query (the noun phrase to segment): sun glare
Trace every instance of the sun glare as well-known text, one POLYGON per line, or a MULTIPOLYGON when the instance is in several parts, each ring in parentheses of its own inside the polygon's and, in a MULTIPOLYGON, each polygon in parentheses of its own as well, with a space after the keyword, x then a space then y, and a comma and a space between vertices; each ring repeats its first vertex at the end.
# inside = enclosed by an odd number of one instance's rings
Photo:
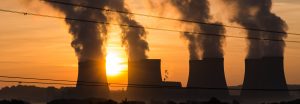
MULTIPOLYGON (((107 79, 109 83, 121 83, 126 84, 128 80, 127 77, 128 77, 127 73, 128 65, 127 67, 128 57, 125 50, 126 50, 125 47, 122 47, 122 41, 120 35, 122 32, 120 29, 120 27, 112 25, 114 26, 108 26, 108 37, 106 51, 106 71, 107 79)), ((110 85, 110 90, 122 90, 127 88, 125 87, 113 87, 113 85, 110 85)))
POLYGON ((126 69, 125 61, 124 63, 124 61, 122 57, 120 57, 122 56, 116 53, 111 52, 107 54, 106 59, 106 67, 107 75, 110 76, 116 76, 120 74, 122 74, 120 73, 126 69))

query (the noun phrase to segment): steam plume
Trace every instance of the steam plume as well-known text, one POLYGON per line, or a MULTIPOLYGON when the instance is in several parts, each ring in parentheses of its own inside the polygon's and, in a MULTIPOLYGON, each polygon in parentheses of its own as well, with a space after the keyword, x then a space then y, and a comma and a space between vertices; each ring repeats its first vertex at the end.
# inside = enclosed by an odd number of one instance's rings
MULTIPOLYGON (((202 57, 203 58, 223 58, 223 52, 222 45, 223 37, 215 36, 208 36, 201 34, 183 34, 185 38, 189 41, 189 45, 190 59, 193 60, 202 58, 199 54, 201 50, 203 52, 202 57)), ((182 15, 183 20, 184 19, 190 20, 192 19, 197 21, 206 22, 211 22, 212 18, 210 14, 209 4, 208 0, 171 0, 172 4, 179 10, 182 15)), ((195 30, 200 31, 203 33, 212 34, 224 34, 224 28, 220 26, 211 26, 198 24, 195 26, 195 30)), ((215 24, 219 24, 221 23, 217 23, 215 24)))
MULTIPOLYGON (((72 42, 72 46, 75 50, 80 60, 91 59, 95 59, 102 58, 104 54, 103 51, 105 49, 104 45, 107 37, 106 26, 93 23, 88 23, 80 22, 76 21, 66 20, 66 22, 70 27, 69 31, 73 35, 74 39, 72 42)), ((124 46, 126 46, 129 56, 129 60, 138 60, 147 58, 146 53, 149 49, 148 44, 145 40, 146 33, 144 28, 130 28, 125 26, 121 26, 123 33, 122 38, 122 42, 124 46)), ((78 18, 88 20, 98 21, 105 22, 107 21, 107 17, 102 11, 84 8, 74 6, 58 5, 60 4, 48 3, 53 7, 59 10, 65 14, 67 18, 78 18)), ((89 1, 81 0, 65 0, 64 2, 83 5, 100 8, 108 8, 121 11, 130 12, 125 6, 124 0, 87 0, 89 1)), ((129 17, 131 16, 127 14, 119 14, 121 24, 126 24, 135 26, 142 27, 139 23, 129 17)))
MULTIPOLYGON (((69 31, 73 36, 73 40, 71 44, 75 51, 78 57, 79 61, 90 60, 98 60, 99 58, 103 58, 105 54, 103 52, 104 46, 106 39, 106 27, 95 23, 82 22, 69 20, 64 21, 70 26, 69 31)), ((69 6, 52 3, 47 3, 56 9, 60 11, 66 15, 66 18, 77 18, 86 20, 99 21, 106 21, 106 17, 105 16, 101 11, 84 8, 73 6, 69 6)), ((77 4, 87 5, 95 7, 103 8, 105 5, 107 1, 105 0, 87 0, 89 1, 81 0, 64 0, 64 2, 72 3, 77 4)))
MULTIPOLYGON (((269 30, 285 32, 287 30, 287 26, 285 22, 282 19, 271 12, 272 2, 271 0, 228 0, 227 3, 232 3, 236 2, 237 4, 237 14, 233 17, 233 21, 238 23, 243 26, 249 28, 253 28, 269 30)), ((274 56, 283 57, 284 50, 285 44, 284 42, 280 42, 253 40, 249 40, 248 53, 247 58, 259 58, 265 56, 274 56)), ((260 32, 248 30, 247 33, 248 37, 263 38, 281 40, 285 38, 286 34, 271 33, 265 32, 260 32)))
MULTIPOLYGON (((272 4, 272 0, 263 0, 259 1, 263 3, 261 3, 261 10, 258 11, 257 16, 259 22, 262 28, 268 30, 273 30, 277 31, 286 32, 288 28, 288 27, 285 21, 284 20, 273 13, 271 12, 272 4)), ((284 55, 285 42, 278 42, 270 41, 266 41, 264 45, 264 56, 270 57, 283 57, 284 55)), ((269 33, 265 33, 266 35, 265 37, 269 39, 283 40, 283 39, 287 37, 287 34, 269 33)))
MULTIPOLYGON (((129 58, 130 61, 135 60, 133 61, 145 59, 147 58, 146 52, 150 50, 149 49, 147 41, 145 40, 146 38, 146 32, 144 28, 135 28, 124 26, 122 26, 123 35, 122 36, 122 42, 124 46, 126 46, 128 52, 129 58)), ((140 27, 142 27, 143 26, 133 19, 131 17, 129 14, 119 14, 120 19, 121 23, 123 23, 129 25, 140 27)), ((109 7, 112 9, 119 10, 127 12, 129 12, 129 11, 125 6, 124 0, 110 0, 110 2, 109 7)))

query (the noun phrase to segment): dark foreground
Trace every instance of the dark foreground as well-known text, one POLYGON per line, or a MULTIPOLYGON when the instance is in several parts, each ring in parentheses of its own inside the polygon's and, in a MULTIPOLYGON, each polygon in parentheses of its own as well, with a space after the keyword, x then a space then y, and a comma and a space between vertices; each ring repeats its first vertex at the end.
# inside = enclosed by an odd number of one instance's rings
MULTIPOLYGON (((119 102, 112 100, 108 100, 92 98, 88 98, 90 99, 60 99, 51 101, 46 104, 146 104, 146 102, 140 101, 130 101, 124 100, 120 102, 119 102)), ((231 103, 227 102, 223 102, 215 98, 211 98, 210 100, 206 101, 195 101, 177 102, 171 101, 163 102, 155 101, 151 101, 150 104, 241 104, 237 101, 233 100, 231 103)), ((19 100, 2 100, 1 99, 0 104, 32 104, 30 103, 25 101, 19 100)), ((298 100, 286 101, 279 102, 261 103, 262 104, 300 104, 300 99, 296 99, 298 100)))
MULTIPOLYGON (((53 87, 43 88, 32 86, 13 86, 11 87, 5 87, 0 90, 0 104, 57 104, 300 104, 300 92, 296 91, 290 92, 293 97, 286 99, 282 100, 278 99, 272 100, 265 100, 255 101, 258 99, 247 99, 249 98, 244 99, 239 96, 239 92, 231 92, 231 95, 227 99, 216 97, 218 98, 210 97, 208 96, 202 99, 183 99, 189 96, 183 96, 175 98, 169 97, 171 98, 166 98, 158 99, 154 100, 150 98, 150 100, 140 99, 133 99, 128 97, 124 91, 111 91, 110 96, 104 99, 94 98, 88 98, 76 97, 75 89, 76 88, 68 87, 58 89, 53 87), (20 99, 18 100, 9 100, 11 99, 20 99), (299 100, 293 100, 297 98, 299 100)), ((299 86, 291 86, 291 88, 295 89, 299 88, 299 86)), ((177 94, 171 94, 168 96, 173 96, 177 94)), ((260 98, 259 96, 255 98, 260 98)))

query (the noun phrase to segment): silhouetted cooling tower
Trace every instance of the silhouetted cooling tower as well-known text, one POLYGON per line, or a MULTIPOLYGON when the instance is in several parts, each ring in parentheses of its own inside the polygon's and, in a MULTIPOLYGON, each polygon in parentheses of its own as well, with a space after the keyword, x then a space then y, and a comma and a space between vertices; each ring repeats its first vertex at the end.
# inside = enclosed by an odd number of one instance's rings
POLYGON ((189 65, 190 70, 189 73, 189 77, 187 87, 192 89, 189 91, 189 95, 193 96, 206 97, 212 97, 212 96, 216 97, 220 97, 227 96, 228 94, 228 89, 225 78, 224 69, 224 59, 222 58, 206 58, 202 60, 190 60, 189 65), (203 89, 199 89, 201 88, 213 88, 208 90, 203 89), (213 89, 216 88, 216 90, 213 89))
POLYGON ((160 93, 160 88, 152 88, 155 87, 160 87, 162 82, 161 71, 161 64, 160 66, 161 60, 157 59, 144 59, 146 60, 136 61, 130 61, 128 64, 128 82, 129 86, 127 89, 127 91, 130 97, 141 99, 149 98, 154 97, 159 93, 160 93))
POLYGON ((246 98, 268 99, 272 99, 285 98, 289 96, 288 91, 282 91, 283 90, 288 90, 287 86, 284 73, 283 57, 265 57, 261 59, 246 59, 245 62, 245 74, 243 86, 243 91, 242 89, 241 95, 246 98), (275 90, 273 91, 264 91, 260 89, 275 90), (258 89, 258 91, 252 90, 250 89, 258 89), (281 91, 277 91, 276 92, 277 89, 281 91))
POLYGON ((76 87, 78 90, 81 97, 98 97, 107 98, 108 96, 109 89, 107 83, 105 66, 105 62, 88 60, 88 61, 79 62, 78 65, 78 71, 79 69, 78 76, 77 85, 76 87), (91 82, 93 83, 90 83, 91 82))

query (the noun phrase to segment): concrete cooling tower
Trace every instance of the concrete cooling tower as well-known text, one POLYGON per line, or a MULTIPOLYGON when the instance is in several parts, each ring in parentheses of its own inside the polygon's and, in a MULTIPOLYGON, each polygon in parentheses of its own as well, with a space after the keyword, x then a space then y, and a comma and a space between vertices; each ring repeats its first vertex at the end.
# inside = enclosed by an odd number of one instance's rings
POLYGON ((79 96, 84 97, 97 97, 106 98, 108 97, 109 89, 107 83, 105 66, 105 62, 88 60, 89 61, 83 61, 78 63, 78 71, 79 69, 78 76, 77 85, 76 87, 79 93, 79 96))
POLYGON ((285 77, 284 72, 283 58, 281 57, 263 57, 265 58, 257 59, 246 59, 245 62, 245 75, 243 85, 243 89, 240 95, 246 98, 269 99, 276 99, 285 98, 289 96, 289 95, 288 91, 282 91, 283 90, 288 90, 285 77), (268 91, 260 90, 261 89, 271 90, 273 91, 268 91), (282 90, 280 91, 274 91, 277 90, 282 90), (250 89, 254 89, 254 90, 252 90, 250 89), (259 89, 257 90, 255 90, 255 89, 259 89))
POLYGON ((134 61, 130 61, 128 64, 128 84, 129 84, 127 89, 128 95, 131 98, 141 99, 150 98, 150 99, 159 95, 161 88, 152 88, 155 87, 160 87, 162 82, 161 71, 161 60, 159 59, 144 59, 146 60, 134 61))
POLYGON ((224 71, 224 59, 222 58, 206 58, 202 60, 190 60, 189 63, 189 70, 190 68, 188 82, 187 86, 190 91, 188 91, 188 95, 191 96, 199 98, 214 97, 223 97, 228 96, 227 84, 226 83, 224 71), (213 88, 211 89, 197 89, 199 88, 213 88))

